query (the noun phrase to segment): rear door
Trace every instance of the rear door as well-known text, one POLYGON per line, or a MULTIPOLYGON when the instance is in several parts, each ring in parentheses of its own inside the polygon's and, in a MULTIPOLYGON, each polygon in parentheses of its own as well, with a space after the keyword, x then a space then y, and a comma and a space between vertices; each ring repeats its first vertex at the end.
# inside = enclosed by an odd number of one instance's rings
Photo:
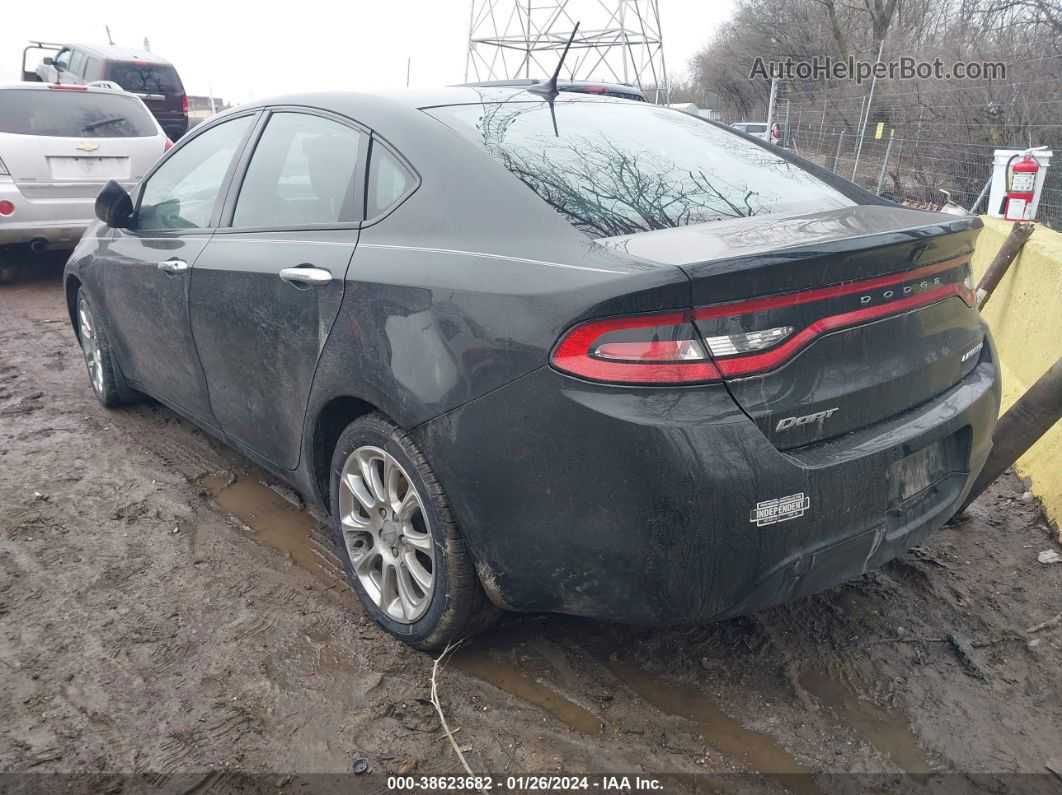
POLYGON ((21 193, 29 200, 69 198, 93 199, 108 180, 114 179, 131 189, 162 154, 164 142, 155 123, 141 103, 130 97, 113 92, 50 87, 27 89, 3 89, 2 100, 5 112, 0 115, 0 138, 3 142, 3 159, 21 193))
POLYGON ((212 125, 176 149, 147 179, 139 191, 138 207, 132 229, 115 230, 113 238, 101 247, 106 253, 101 259, 109 325, 125 374, 138 385, 208 424, 213 424, 205 381, 192 338, 188 315, 188 298, 191 272, 215 229, 221 210, 221 200, 238 156, 256 120, 256 114, 246 114, 212 125))
POLYGON ((229 193, 225 213, 230 225, 215 234, 193 270, 191 284, 191 325, 209 389, 211 405, 220 428, 233 439, 283 468, 293 469, 298 464, 305 409, 318 358, 341 306, 346 271, 356 245, 363 213, 365 164, 369 138, 367 132, 340 118, 303 109, 276 109, 270 114, 229 193))

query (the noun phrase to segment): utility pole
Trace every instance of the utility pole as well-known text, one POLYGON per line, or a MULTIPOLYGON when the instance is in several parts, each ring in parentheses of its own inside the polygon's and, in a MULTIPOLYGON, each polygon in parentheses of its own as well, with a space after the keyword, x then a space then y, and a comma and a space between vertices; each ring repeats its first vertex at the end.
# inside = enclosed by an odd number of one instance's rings
POLYGON ((777 78, 772 78, 771 87, 767 110, 767 116, 766 120, 768 137, 770 135, 774 113, 774 109, 776 100, 778 83, 777 78))
POLYGON ((411 62, 411 61, 411 56, 407 58, 407 65, 406 84, 406 88, 410 87, 411 62))
POLYGON ((210 107, 211 115, 216 115, 216 110, 215 101, 212 86, 212 82, 208 80, 208 91, 210 107))
POLYGON ((666 72, 659 8, 660 0, 602 0, 576 3, 565 0, 471 0, 465 82, 544 77, 552 71, 577 21, 583 31, 573 43, 571 56, 564 64, 564 78, 631 84, 645 91, 649 100, 657 104, 669 101, 671 85, 666 72))

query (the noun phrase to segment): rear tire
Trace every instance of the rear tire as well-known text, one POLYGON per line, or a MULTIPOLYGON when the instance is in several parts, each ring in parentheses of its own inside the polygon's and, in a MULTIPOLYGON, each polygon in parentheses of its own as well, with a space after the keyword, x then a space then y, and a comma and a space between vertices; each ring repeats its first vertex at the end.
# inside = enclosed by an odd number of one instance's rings
POLYGON ((114 358, 113 350, 106 332, 94 312, 94 308, 84 288, 79 288, 77 298, 77 311, 78 335, 93 391, 100 403, 107 408, 113 408, 136 401, 141 395, 128 387, 114 358))
POLYGON ((332 458, 330 476, 332 530, 350 584, 370 616, 381 627, 415 649, 433 650, 482 630, 496 619, 501 612, 489 602, 482 588, 471 557, 448 502, 423 453, 396 425, 378 412, 354 420, 341 434, 332 458))

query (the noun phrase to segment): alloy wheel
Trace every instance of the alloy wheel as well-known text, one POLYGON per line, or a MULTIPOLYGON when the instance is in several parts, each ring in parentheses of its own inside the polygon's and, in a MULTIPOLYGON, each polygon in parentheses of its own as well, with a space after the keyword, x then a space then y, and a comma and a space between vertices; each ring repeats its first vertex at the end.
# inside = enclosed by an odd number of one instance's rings
POLYGON ((102 364, 102 356, 96 332, 95 323, 86 299, 82 297, 79 301, 78 309, 81 344, 91 383, 97 395, 102 395, 104 387, 104 376, 102 364))
POLYGON ((430 605, 435 585, 436 561, 435 546, 426 518, 421 498, 405 471, 395 458, 381 448, 363 445, 351 453, 344 464, 339 483, 340 527, 355 575, 373 603, 391 619, 401 623, 412 623, 421 617, 430 605))

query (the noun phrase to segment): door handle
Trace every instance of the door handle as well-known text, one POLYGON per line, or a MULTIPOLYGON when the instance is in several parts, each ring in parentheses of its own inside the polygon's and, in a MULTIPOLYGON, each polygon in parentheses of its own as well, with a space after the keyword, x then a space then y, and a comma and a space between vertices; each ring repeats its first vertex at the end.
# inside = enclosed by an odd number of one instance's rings
POLYGON ((331 273, 323 268, 299 266, 286 268, 279 271, 279 276, 286 281, 293 283, 311 285, 322 285, 330 283, 333 278, 331 273))
POLYGON ((170 259, 158 262, 157 265, 158 269, 168 273, 181 273, 189 269, 189 265, 185 261, 175 257, 170 259))

